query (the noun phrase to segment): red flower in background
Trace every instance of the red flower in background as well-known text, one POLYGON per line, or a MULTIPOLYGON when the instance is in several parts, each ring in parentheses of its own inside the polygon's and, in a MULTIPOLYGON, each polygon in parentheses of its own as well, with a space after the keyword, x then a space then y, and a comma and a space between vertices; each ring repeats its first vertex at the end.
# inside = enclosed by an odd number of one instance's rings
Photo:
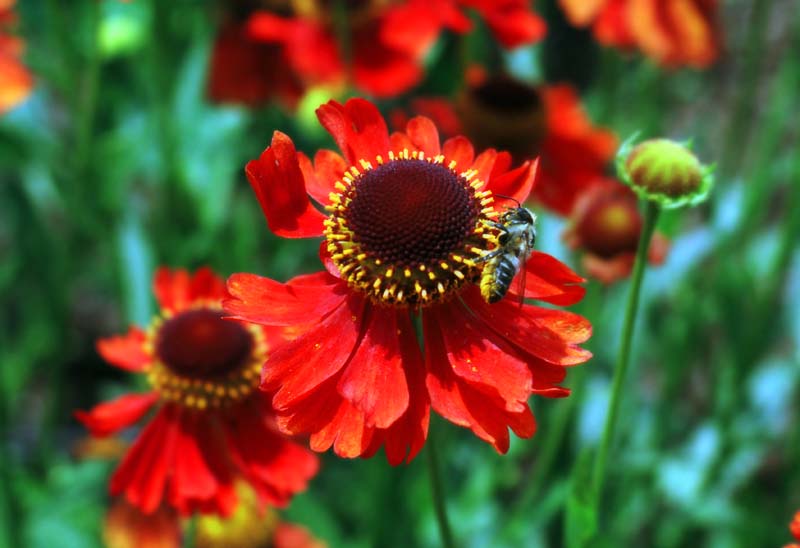
POLYGON ((600 43, 624 49, 637 48, 660 64, 673 67, 685 65, 697 68, 705 68, 714 62, 718 56, 721 43, 718 19, 718 1, 712 0, 560 0, 560 4, 572 24, 578 27, 593 25, 594 34, 600 43))
POLYGON ((127 371, 145 375, 153 390, 143 394, 128 394, 76 415, 95 436, 108 436, 139 421, 154 406, 156 411, 111 478, 111 495, 124 495, 128 502, 147 514, 155 511, 162 504, 168 504, 186 515, 196 511, 229 514, 236 504, 234 481, 244 479, 254 488, 263 504, 285 505, 297 491, 302 491, 319 466, 314 455, 280 435, 274 428, 267 395, 257 390, 258 372, 270 346, 281 337, 279 331, 222 320, 221 300, 227 295, 222 281, 208 269, 200 269, 192 276, 181 270, 160 269, 154 277, 154 290, 162 312, 146 332, 133 326, 127 334, 98 341, 98 351, 111 364, 127 371))
POLYGON ((33 87, 33 79, 30 73, 20 60, 24 49, 24 42, 12 34, 10 29, 16 24, 17 18, 14 10, 15 0, 0 0, 0 114, 5 112, 17 106, 29 96, 33 87))
POLYGON ((215 40, 211 54, 208 81, 208 94, 211 100, 221 103, 237 103, 252 107, 262 105, 276 97, 289 107, 293 107, 304 92, 303 84, 292 71, 284 51, 280 46, 253 40, 246 31, 243 24, 229 22, 221 28, 215 40))
MULTIPOLYGON (((789 527, 791 533, 796 540, 800 541, 800 510, 794 516, 792 521, 790 522, 789 527)), ((800 544, 794 543, 785 546, 784 548, 800 548, 800 544)))
POLYGON ((283 49, 293 71, 307 84, 341 83, 349 76, 356 88, 375 96, 386 97, 405 92, 419 82, 423 76, 422 61, 445 27, 457 32, 467 32, 472 25, 460 8, 475 8, 502 44, 507 47, 514 47, 539 40, 544 34, 544 23, 531 11, 525 0, 505 0, 498 2, 474 0, 412 0, 386 3, 376 0, 349 3, 341 15, 328 2, 313 1, 294 4, 289 14, 257 9, 249 18, 248 29, 252 39, 283 49), (347 43, 341 43, 344 35, 347 43))
MULTIPOLYGON (((628 277, 632 271, 643 223, 642 217, 638 209, 638 200, 634 192, 628 187, 612 179, 597 179, 581 194, 571 215, 571 223, 564 235, 566 242, 573 248, 584 250, 583 264, 586 271, 590 276, 608 284, 628 277)), ((653 237, 649 250, 649 261, 654 264, 662 264, 669 245, 664 237, 657 233, 653 237)))
MULTIPOLYGON (((532 195, 548 208, 562 215, 568 215, 582 192, 596 179, 603 176, 617 148, 617 137, 609 130, 594 126, 584 110, 576 90, 567 84, 534 86, 506 75, 487 76, 483 69, 471 69, 468 77, 469 85, 461 91, 454 104, 443 98, 429 98, 412 102, 411 107, 415 112, 431 117, 447 136, 463 132, 479 148, 493 147, 510 151, 515 164, 539 155, 539 178, 532 195)), ((394 112, 392 118, 396 127, 408 117, 401 112, 394 112)))
MULTIPOLYGON (((520 437, 532 437, 536 425, 527 401, 531 393, 560 398, 569 392, 560 386, 568 367, 586 361, 591 354, 577 346, 590 336, 591 326, 584 318, 568 312, 503 300, 491 306, 484 301, 476 284, 482 272, 479 258, 497 243, 498 232, 487 223, 498 215, 494 192, 523 202, 533 187, 536 163, 527 162, 512 170, 510 154, 489 149, 476 156, 470 141, 457 136, 440 145, 438 133, 430 119, 419 117, 410 120, 405 132, 391 135, 375 106, 363 99, 353 99, 342 105, 332 101, 317 110, 320 122, 334 138, 343 154, 321 149, 312 160, 297 151, 289 137, 277 131, 261 157, 248 163, 246 172, 272 231, 285 238, 324 237, 320 252, 326 271, 300 276, 285 284, 251 274, 234 274, 227 283, 232 296, 223 306, 234 318, 272 327, 293 327, 302 334, 269 356, 262 373, 262 389, 275 392, 273 403, 281 430, 291 434, 309 433, 311 448, 321 452, 331 447, 342 457, 371 457, 382 445, 392 465, 415 457, 427 437, 430 407, 453 423, 468 428, 503 454, 509 448, 509 427, 520 437), (424 356, 418 344, 413 317, 421 317, 424 356), (308 196, 331 212, 325 216, 313 206, 308 196)), ((534 251, 525 267, 526 297, 564 306, 579 301, 583 296, 582 279, 551 256, 534 251)))

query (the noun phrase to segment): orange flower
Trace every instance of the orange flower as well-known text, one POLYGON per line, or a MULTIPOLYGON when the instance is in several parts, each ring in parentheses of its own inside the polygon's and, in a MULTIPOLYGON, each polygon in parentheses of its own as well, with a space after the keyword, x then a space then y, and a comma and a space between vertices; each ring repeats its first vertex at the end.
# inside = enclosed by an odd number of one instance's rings
POLYGON ((29 96, 33 87, 33 79, 30 73, 20 60, 24 47, 24 42, 11 34, 11 28, 16 22, 16 15, 13 11, 15 0, 0 0, 0 114, 5 112, 17 106, 29 96))
POLYGON ((583 27, 592 24, 596 38, 604 44, 625 49, 637 48, 660 64, 672 67, 685 65, 697 68, 704 68, 714 62, 719 55, 720 37, 717 0, 560 0, 560 5, 573 25, 583 27))
POLYGON ((795 513, 792 521, 789 525, 790 531, 795 538, 795 539, 800 540, 800 511, 795 513))
POLYGON ((236 504, 235 481, 246 480, 255 490, 263 504, 286 505, 317 471, 317 459, 312 453, 284 438, 275 428, 268 395, 257 390, 259 369, 271 345, 282 336, 282 332, 223 320, 221 303, 226 294, 223 282, 206 267, 191 275, 187 271, 159 269, 154 279, 154 290, 162 311, 147 331, 133 326, 127 334, 98 341, 98 352, 115 367, 146 376, 152 390, 143 394, 127 394, 76 415, 95 436, 108 436, 139 421, 152 407, 157 411, 133 444, 110 481, 111 495, 122 495, 143 513, 153 513, 164 503, 186 515, 197 511, 230 515, 236 504))
POLYGON ((103 530, 103 538, 106 548, 178 548, 182 547, 180 522, 177 510, 162 504, 153 513, 146 514, 123 499, 115 499, 112 504, 107 514, 103 530))
MULTIPOLYGON (((570 247, 584 250, 583 265, 589 275, 605 284, 609 284, 628 277, 632 271, 643 222, 638 206, 637 196, 628 187, 610 179, 597 179, 581 194, 571 215, 571 223, 564 235, 564 239, 570 247)), ((660 264, 664 260, 668 245, 666 239, 659 234, 655 234, 649 250, 649 261, 654 264, 660 264)))

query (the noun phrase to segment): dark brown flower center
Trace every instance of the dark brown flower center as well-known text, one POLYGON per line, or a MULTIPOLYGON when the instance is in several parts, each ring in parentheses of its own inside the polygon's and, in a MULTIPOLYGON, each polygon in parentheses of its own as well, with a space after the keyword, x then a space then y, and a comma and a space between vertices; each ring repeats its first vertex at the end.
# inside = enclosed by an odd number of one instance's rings
POLYGON ((188 378, 197 379, 219 378, 239 368, 250 354, 253 346, 253 339, 249 331, 238 323, 222 320, 222 310, 199 308, 185 311, 164 322, 159 331, 156 343, 156 353, 164 364, 175 373, 188 378))
POLYGON ((344 216, 354 235, 354 239, 372 257, 401 266, 416 267, 445 259, 452 250, 458 248, 473 230, 481 207, 468 190, 461 177, 443 165, 416 159, 393 161, 368 171, 355 181, 349 193, 352 200, 344 216))
POLYGON ((425 158, 422 153, 404 151, 396 157, 392 153, 388 162, 376 158, 377 167, 366 161, 361 162, 361 170, 353 167, 336 186, 342 191, 331 195, 331 217, 326 223, 328 250, 344 278, 353 286, 367 293, 373 299, 383 303, 410 305, 423 305, 443 298, 476 274, 477 268, 474 259, 480 255, 494 235, 484 231, 483 219, 491 212, 492 199, 488 191, 480 191, 483 182, 474 179, 475 171, 456 172, 454 163, 445 166, 443 157, 425 158))
POLYGON ((505 75, 496 75, 476 86, 466 89, 458 98, 456 106, 466 134, 478 149, 493 147, 509 151, 517 163, 530 159, 538 154, 539 147, 546 132, 546 120, 543 102, 538 89, 528 84, 505 75))

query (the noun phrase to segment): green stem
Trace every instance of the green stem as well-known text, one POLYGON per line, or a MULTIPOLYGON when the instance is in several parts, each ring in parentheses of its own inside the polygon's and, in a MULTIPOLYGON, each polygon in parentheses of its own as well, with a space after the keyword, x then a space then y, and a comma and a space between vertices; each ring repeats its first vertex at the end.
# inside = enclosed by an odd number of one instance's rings
POLYGON ((644 224, 638 245, 624 321, 621 344, 617 362, 614 373, 613 386, 601 442, 595 458, 592 479, 592 493, 595 510, 599 507, 605 476, 608 455, 613 439, 622 397, 622 389, 630 359, 630 354, 639 300, 641 286, 647 262, 647 257, 649 246, 657 221, 660 211, 659 205, 647 201, 644 218, 644 224))
POLYGON ((430 434, 427 441, 426 454, 426 458, 429 478, 434 506, 443 548, 454 548, 455 544, 447 514, 444 497, 444 491, 441 479, 439 459, 434 436, 430 434))

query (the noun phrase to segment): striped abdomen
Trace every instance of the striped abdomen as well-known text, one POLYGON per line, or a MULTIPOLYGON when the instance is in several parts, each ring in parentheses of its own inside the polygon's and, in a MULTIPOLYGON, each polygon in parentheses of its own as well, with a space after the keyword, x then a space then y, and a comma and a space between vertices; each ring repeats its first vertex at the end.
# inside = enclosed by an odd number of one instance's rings
POLYGON ((480 287, 483 298, 490 304, 497 302, 505 296, 509 289, 513 280, 519 271, 520 267, 520 258, 516 255, 512 253, 501 253, 489 261, 484 268, 481 278, 480 287))

